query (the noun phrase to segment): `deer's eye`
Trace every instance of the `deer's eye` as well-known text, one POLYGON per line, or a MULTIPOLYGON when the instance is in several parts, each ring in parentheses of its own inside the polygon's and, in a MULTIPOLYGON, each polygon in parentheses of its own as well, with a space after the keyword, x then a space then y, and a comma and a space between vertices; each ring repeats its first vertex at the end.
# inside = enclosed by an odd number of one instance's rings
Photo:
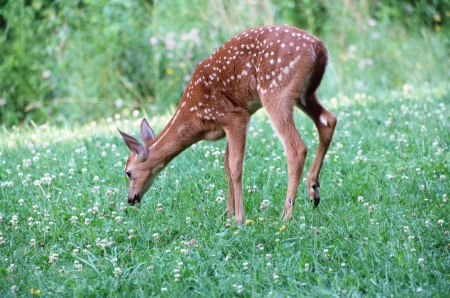
POLYGON ((130 178, 131 180, 131 171, 127 171, 126 174, 129 180, 130 178))

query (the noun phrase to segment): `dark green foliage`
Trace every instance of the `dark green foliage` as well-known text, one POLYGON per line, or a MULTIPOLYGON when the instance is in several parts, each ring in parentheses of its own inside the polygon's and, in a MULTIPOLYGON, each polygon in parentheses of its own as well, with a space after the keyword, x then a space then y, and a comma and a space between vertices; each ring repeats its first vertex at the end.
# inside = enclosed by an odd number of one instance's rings
POLYGON ((380 85, 385 90, 404 86, 403 84, 448 79, 449 73, 441 67, 441 61, 448 61, 450 44, 449 34, 450 0, 434 1, 350 1, 346 3, 325 1, 299 1, 277 0, 254 3, 238 1, 194 1, 178 0, 174 2, 134 0, 114 1, 101 0, 67 1, 45 0, 0 0, 0 123, 9 126, 21 123, 41 124, 49 121, 55 124, 81 123, 102 117, 112 117, 117 113, 128 115, 135 110, 166 110, 169 106, 177 104, 184 87, 197 64, 233 35, 249 27, 270 23, 288 23, 315 33, 327 43, 332 58, 326 96, 331 96, 351 90, 368 91, 380 85), (366 65, 373 66, 367 71, 366 65))
POLYGON ((117 107, 121 107, 122 98, 141 100, 145 97, 151 97, 154 82, 148 69, 153 60, 153 55, 148 41, 151 35, 149 24, 151 19, 151 5, 145 2, 135 1, 116 2, 104 1, 70 1, 66 2, 52 1, 34 1, 26 2, 13 0, 1 7, 1 14, 6 23, 2 28, 0 72, 0 97, 6 100, 6 104, 0 107, 1 122, 8 125, 31 120, 38 122, 48 121, 61 122, 66 118, 81 121, 111 114, 117 107), (138 31, 139 37, 135 38, 138 31))

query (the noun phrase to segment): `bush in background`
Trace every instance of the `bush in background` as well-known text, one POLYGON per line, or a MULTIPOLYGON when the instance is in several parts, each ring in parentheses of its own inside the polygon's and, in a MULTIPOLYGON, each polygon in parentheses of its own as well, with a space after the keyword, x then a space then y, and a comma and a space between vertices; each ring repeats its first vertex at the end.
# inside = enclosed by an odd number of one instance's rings
POLYGON ((163 111, 176 104, 197 63, 206 57, 230 37, 247 28, 263 24, 288 23, 315 33, 327 43, 332 57, 322 92, 327 97, 337 93, 368 92, 375 89, 383 91, 409 84, 444 84, 450 76, 449 71, 441 62, 449 60, 449 38, 450 0, 436 1, 414 0, 399 2, 393 1, 349 1, 342 3, 321 0, 317 1, 259 0, 255 1, 183 0, 170 1, 142 0, 86 0, 80 1, 30 0, 4 0, 0 5, 0 123, 10 126, 20 123, 43 123, 48 121, 61 125, 88 121, 102 117, 110 117, 117 113, 127 115, 136 110, 150 109, 163 111))

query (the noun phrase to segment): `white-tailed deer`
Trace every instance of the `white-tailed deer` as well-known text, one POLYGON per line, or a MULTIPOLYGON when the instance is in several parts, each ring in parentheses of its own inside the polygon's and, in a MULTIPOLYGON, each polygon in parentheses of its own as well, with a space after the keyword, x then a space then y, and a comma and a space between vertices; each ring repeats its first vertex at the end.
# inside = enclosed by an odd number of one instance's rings
POLYGON ((129 179, 128 202, 132 205, 139 202, 150 187, 158 174, 175 157, 188 147, 202 139, 213 141, 227 136, 227 142, 224 159, 224 165, 228 183, 228 199, 227 208, 228 216, 235 215, 236 222, 241 225, 244 221, 244 215, 242 183, 244 151, 246 146, 246 135, 251 115, 261 107, 266 109, 273 127, 284 144, 288 167, 288 185, 283 214, 284 221, 291 219, 295 200, 303 169, 307 150, 294 124, 293 114, 295 105, 306 113, 314 122, 319 133, 319 143, 315 157, 307 175, 307 192, 316 207, 320 202, 319 187, 319 174, 337 122, 337 118, 319 103, 316 92, 327 66, 328 53, 325 44, 314 36, 297 28, 284 25, 259 27, 247 30, 234 37, 198 65, 182 96, 176 112, 161 133, 156 138, 146 119, 141 121, 140 136, 145 145, 130 136, 118 130, 131 152, 126 163, 125 173, 129 179))

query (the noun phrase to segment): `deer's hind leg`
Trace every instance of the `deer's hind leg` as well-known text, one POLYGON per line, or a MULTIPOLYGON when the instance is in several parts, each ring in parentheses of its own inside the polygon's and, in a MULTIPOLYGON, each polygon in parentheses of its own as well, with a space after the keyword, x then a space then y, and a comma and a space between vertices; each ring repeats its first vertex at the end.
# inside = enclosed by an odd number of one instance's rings
POLYGON ((315 208, 320 202, 320 198, 319 187, 320 189, 319 177, 324 158, 331 142, 337 121, 336 117, 330 112, 322 106, 318 100, 316 93, 314 93, 305 101, 297 102, 297 106, 309 116, 314 122, 319 134, 319 142, 315 156, 307 175, 307 190, 310 198, 314 203, 315 208))
POLYGON ((288 185, 284 208, 282 216, 284 220, 291 220, 293 211, 295 200, 303 170, 307 151, 307 149, 300 136, 295 126, 293 115, 295 100, 273 100, 273 98, 266 99, 262 98, 263 105, 266 109, 273 127, 283 143, 286 154, 288 169, 288 185))

